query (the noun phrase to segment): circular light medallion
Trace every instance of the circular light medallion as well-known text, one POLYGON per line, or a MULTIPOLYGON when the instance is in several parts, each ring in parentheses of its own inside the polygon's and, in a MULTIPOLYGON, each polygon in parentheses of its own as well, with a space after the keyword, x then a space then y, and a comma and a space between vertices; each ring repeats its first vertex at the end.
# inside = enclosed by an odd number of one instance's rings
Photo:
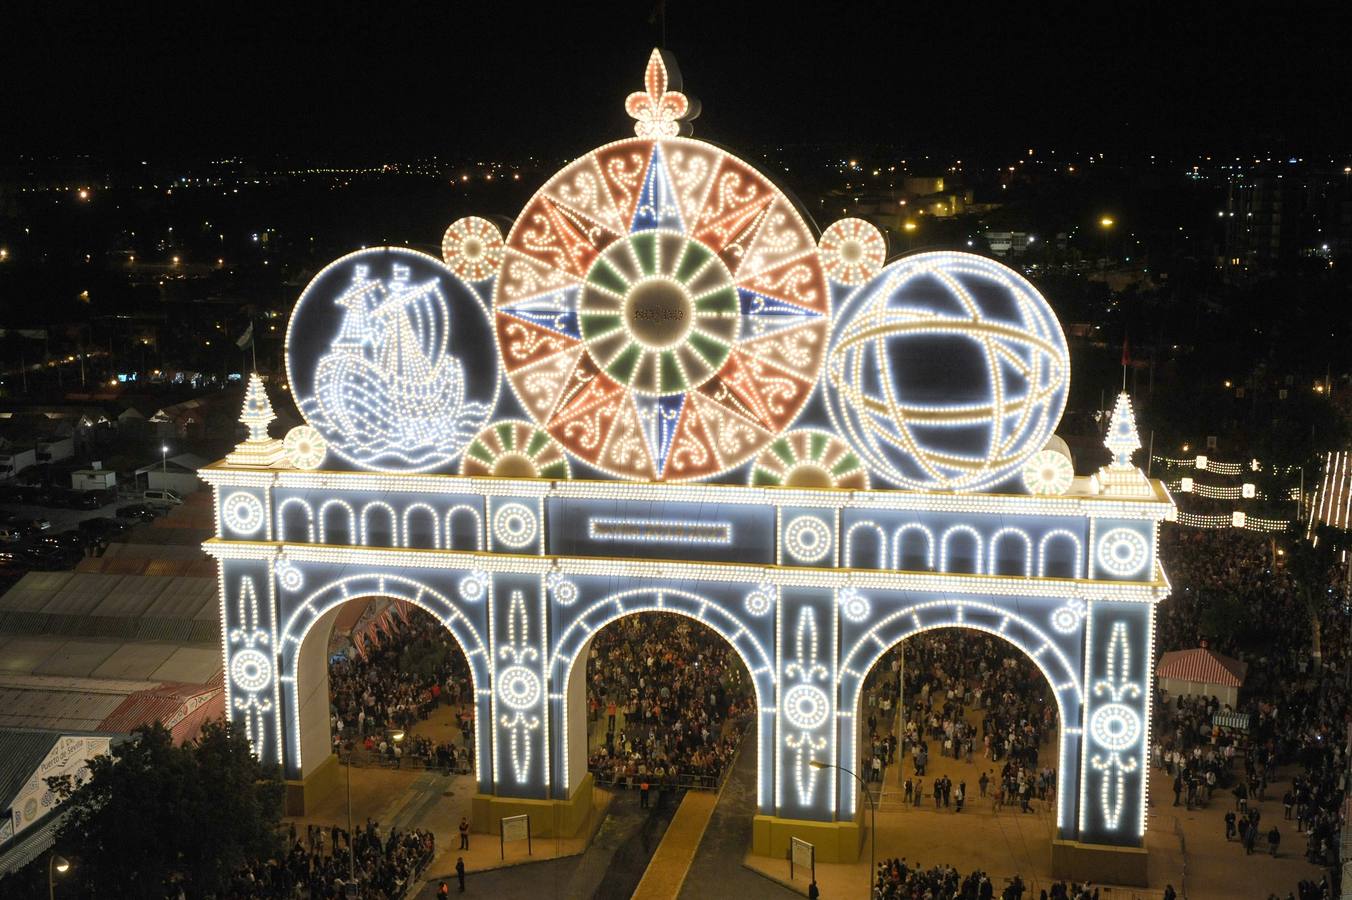
POLYGON ((1117 703, 1108 703, 1098 708, 1091 718, 1090 727, 1091 735, 1098 744, 1110 751, 1121 751, 1135 745, 1141 733, 1141 719, 1135 711, 1124 705, 1117 703))
POLYGON ((1125 528, 1116 528, 1104 533, 1098 542, 1097 555, 1099 564, 1111 574, 1121 577, 1131 576, 1144 568, 1148 559, 1148 548, 1145 538, 1135 531, 1125 528))
POLYGON ((502 235, 495 224, 484 218, 472 216, 457 220, 446 230, 442 244, 443 261, 458 277, 471 282, 481 281, 493 276, 501 265, 504 245, 502 235))
POLYGON ((294 309, 287 332, 286 349, 288 377, 300 412, 338 457, 359 468, 387 472, 422 472, 448 467, 486 423, 497 401, 500 380, 493 356, 491 331, 482 302, 473 289, 435 258, 411 249, 384 247, 351 253, 326 267, 308 285, 294 309))
POLYGON ((1043 450, 1033 455, 1024 465, 1022 477, 1025 485, 1030 493, 1038 495, 1063 495, 1069 490, 1074 478, 1073 466, 1063 453, 1051 450, 1043 450))
POLYGON ((512 709, 523 710, 533 707, 539 699, 541 692, 540 680, 536 674, 523 666, 515 665, 508 667, 497 673, 499 700, 512 709))
POLYGON ((546 432, 531 423, 517 420, 495 422, 480 432, 470 444, 461 460, 460 471, 461 475, 525 478, 567 479, 571 475, 569 463, 559 444, 546 432))
POLYGON ((275 569, 279 582, 283 589, 289 592, 294 592, 299 590, 303 587, 304 579, 302 572, 290 560, 283 558, 276 563, 275 569))
POLYGON ((849 620, 856 623, 863 622, 869 615, 871 606, 867 598, 855 588, 847 588, 840 591, 838 598, 841 610, 844 616, 849 620))
POLYGON ((831 548, 831 534, 826 524, 814 516, 802 515, 792 520, 785 529, 784 536, 785 547, 792 558, 801 562, 816 562, 826 557, 831 548))
POLYGON ((248 692, 257 692, 266 687, 272 680, 272 665, 267 655, 255 649, 242 649, 235 653, 231 662, 231 678, 234 684, 242 690, 248 692))
POLYGON ((776 591, 773 585, 766 583, 762 583, 754 590, 748 593, 745 599, 746 610, 751 614, 757 616, 762 616, 769 612, 773 607, 776 591))
POLYGON ((984 257, 958 252, 927 252, 897 259, 851 293, 841 305, 826 364, 825 393, 830 420, 875 475, 905 489, 928 491, 977 491, 992 488, 1019 475, 1026 460, 1045 446, 1064 410, 1069 383, 1069 354, 1062 330, 1046 300, 1017 272, 984 257))
POLYGON ((237 491, 227 496, 222 503, 221 508, 223 522, 230 530, 240 534, 252 534, 262 527, 264 519, 264 510, 261 501, 251 493, 237 491))
POLYGON ((523 407, 573 455, 615 477, 636 480, 693 480, 719 474, 744 463, 790 425, 808 399, 821 366, 829 323, 829 295, 814 240, 792 203, 753 167, 704 142, 676 138, 623 140, 588 153, 559 172, 534 196, 511 229, 494 289, 495 329, 503 368, 523 407))
POLYGON ((527 546, 534 541, 538 528, 535 514, 527 507, 519 503, 508 503, 498 508, 493 518, 494 535, 501 544, 513 549, 519 549, 527 546))
POLYGON ((776 439, 757 457, 748 482, 753 485, 775 485, 806 488, 868 489, 870 477, 856 454, 842 441, 827 432, 814 429, 796 429, 776 439))
POLYGON ((824 691, 812 685, 800 684, 791 688, 785 693, 782 705, 783 714, 790 725, 797 729, 811 731, 821 726, 827 719, 830 707, 828 698, 824 691))
POLYGON ((1082 614, 1080 610, 1070 605, 1066 605, 1058 608, 1051 613, 1051 623, 1057 632, 1064 634, 1068 634, 1078 629, 1082 614))
POLYGON ((293 467, 308 470, 317 469, 322 463, 327 451, 327 443, 316 429, 308 425, 301 425, 290 429, 284 438, 283 445, 284 454, 293 467))
POLYGON ((819 251, 827 277, 840 284, 851 286, 862 284, 880 271, 886 259, 886 244, 883 234, 869 222, 856 218, 847 218, 836 221, 824 231, 819 242, 819 251))

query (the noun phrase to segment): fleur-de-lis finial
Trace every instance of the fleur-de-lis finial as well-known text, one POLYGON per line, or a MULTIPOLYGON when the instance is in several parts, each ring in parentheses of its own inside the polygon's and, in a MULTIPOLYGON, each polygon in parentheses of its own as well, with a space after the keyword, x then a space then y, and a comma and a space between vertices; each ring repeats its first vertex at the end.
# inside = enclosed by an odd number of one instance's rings
POLYGON ((674 59, 655 48, 650 55, 645 74, 645 91, 630 94, 625 103, 626 112, 636 120, 635 131, 637 136, 645 138, 666 138, 689 132, 689 125, 682 120, 694 117, 691 100, 679 91, 680 77, 674 59))

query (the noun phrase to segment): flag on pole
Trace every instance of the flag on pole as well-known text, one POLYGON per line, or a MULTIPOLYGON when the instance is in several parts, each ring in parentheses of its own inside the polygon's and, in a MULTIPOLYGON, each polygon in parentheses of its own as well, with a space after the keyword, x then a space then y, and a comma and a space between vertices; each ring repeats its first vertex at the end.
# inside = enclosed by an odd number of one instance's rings
POLYGON ((1125 367, 1131 365, 1131 359, 1129 339, 1129 332, 1124 337, 1122 348, 1121 365, 1125 367))
POLYGON ((238 348, 242 350, 248 349, 253 344, 253 323, 251 321, 247 329, 236 342, 238 348))

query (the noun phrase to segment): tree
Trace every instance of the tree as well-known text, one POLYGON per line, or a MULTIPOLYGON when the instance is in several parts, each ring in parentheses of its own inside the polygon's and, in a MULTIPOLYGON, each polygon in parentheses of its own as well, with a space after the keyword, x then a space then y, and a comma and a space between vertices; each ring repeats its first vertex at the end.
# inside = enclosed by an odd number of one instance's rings
POLYGON ((158 898, 165 896, 167 884, 181 884, 189 897, 201 897, 225 890, 233 873, 249 860, 266 858, 280 850, 279 820, 283 787, 275 772, 266 771, 253 756, 247 740, 235 727, 222 723, 208 724, 195 744, 174 747, 169 730, 158 723, 136 729, 131 739, 115 747, 111 754, 90 761, 90 778, 77 786, 66 776, 48 779, 49 787, 65 802, 66 816, 55 841, 61 852, 77 861, 70 875, 84 890, 108 896, 158 898))

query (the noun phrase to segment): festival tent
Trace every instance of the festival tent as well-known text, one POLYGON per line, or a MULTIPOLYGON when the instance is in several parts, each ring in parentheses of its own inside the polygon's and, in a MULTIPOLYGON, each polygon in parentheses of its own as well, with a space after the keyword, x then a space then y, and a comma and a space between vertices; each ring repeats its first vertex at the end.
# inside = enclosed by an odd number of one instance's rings
POLYGON ((1217 653, 1204 647, 1194 649, 1168 652, 1162 655, 1157 668, 1158 686, 1172 697, 1185 696, 1215 697, 1224 705, 1234 708, 1248 668, 1248 664, 1217 653))

